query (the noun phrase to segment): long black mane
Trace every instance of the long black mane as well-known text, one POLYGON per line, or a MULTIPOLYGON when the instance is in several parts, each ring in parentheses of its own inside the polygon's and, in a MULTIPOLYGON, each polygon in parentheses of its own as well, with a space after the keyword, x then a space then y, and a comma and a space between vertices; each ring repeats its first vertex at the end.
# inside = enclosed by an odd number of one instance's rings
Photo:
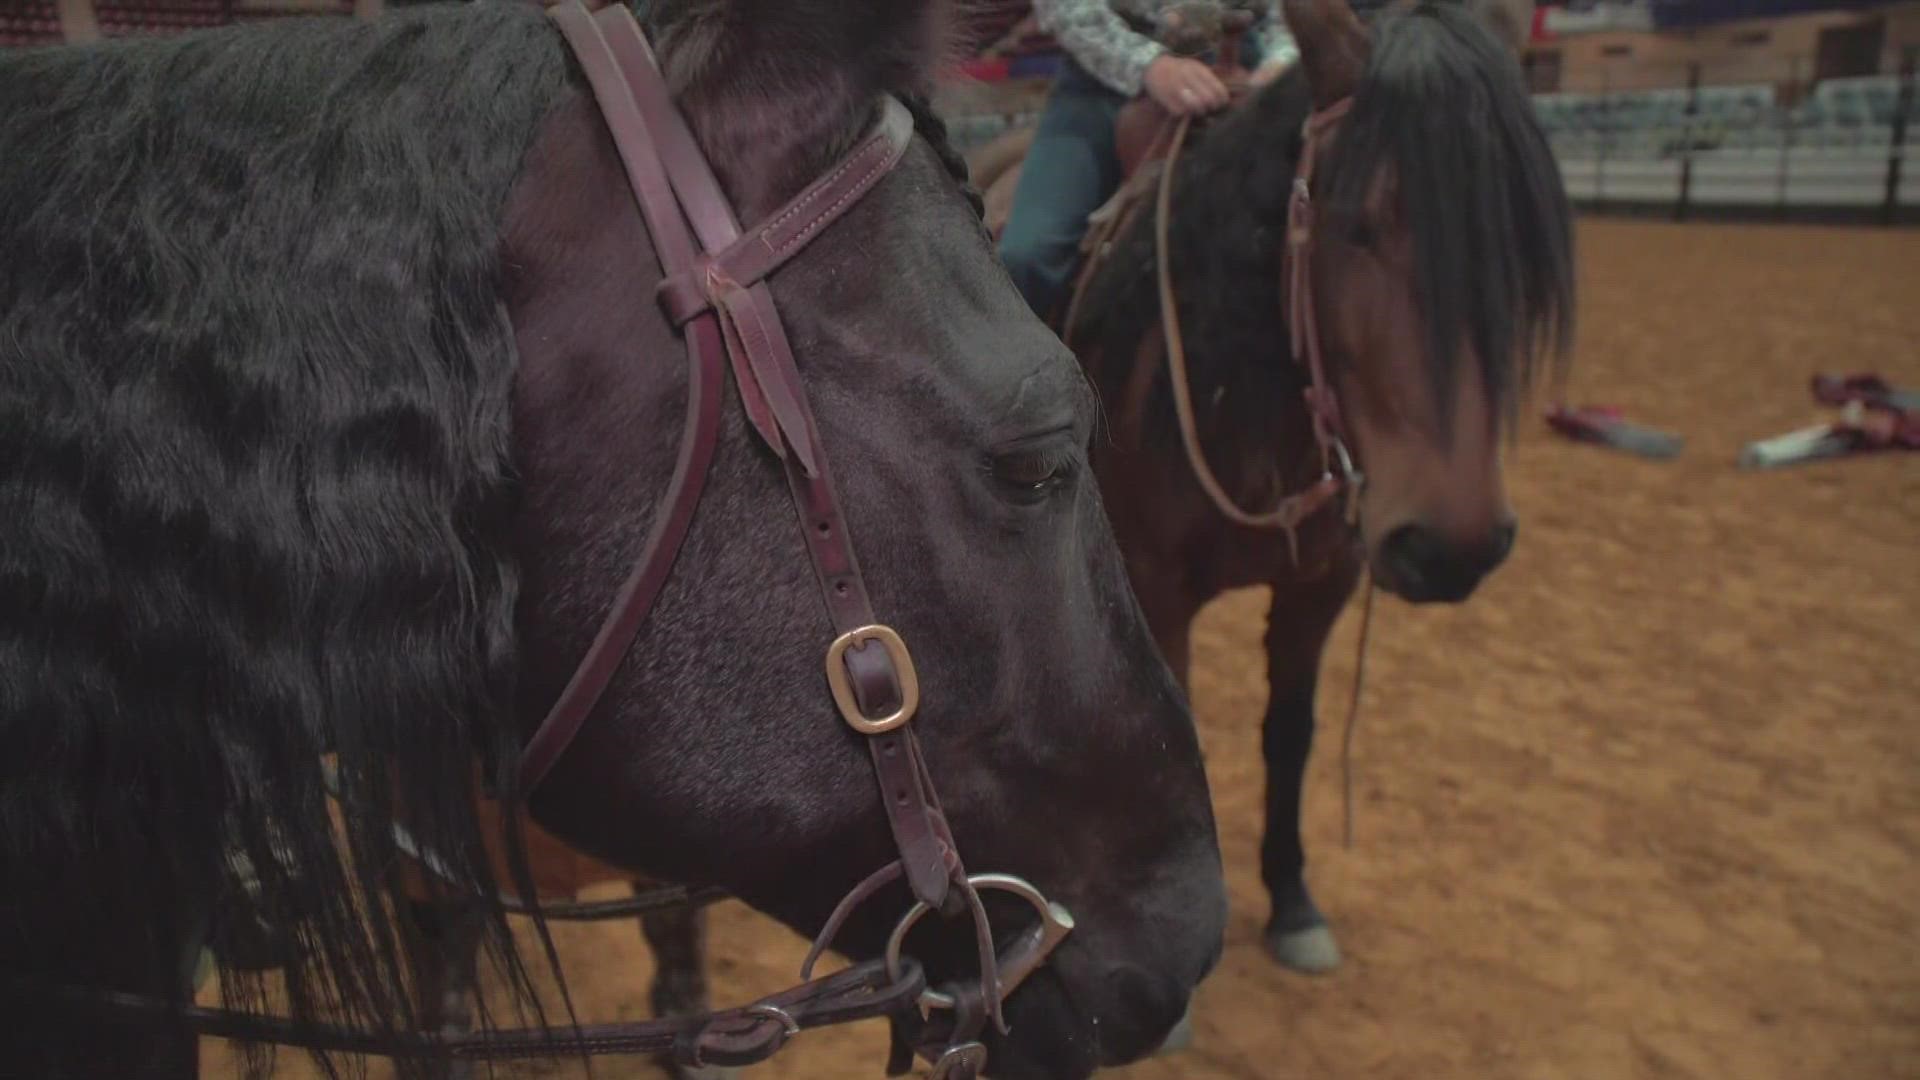
MULTIPOLYGON (((474 816, 473 754, 506 768, 518 755, 510 704, 515 665, 509 398, 516 358, 495 282, 500 212, 537 127, 566 82, 565 60, 537 8, 507 4, 398 12, 371 25, 329 18, 79 49, 13 53, 0 65, 0 537, 0 926, 138 926, 165 963, 165 943, 197 940, 180 897, 213 897, 216 920, 261 916, 296 933, 301 954, 284 981, 290 1012, 385 1029, 413 1022, 400 943, 383 897, 401 860, 389 832, 397 817, 446 858, 472 900, 492 908, 492 954, 518 974, 474 816), (336 847, 319 765, 336 753, 345 784, 343 848, 336 847), (76 871, 105 887, 75 894, 76 871), (225 857, 243 854, 254 884, 225 857)), ((7 956, 8 963, 78 983, 95 976, 52 941, 44 955, 7 956)), ((225 968, 222 994, 233 1007, 264 1006, 260 976, 225 968)))
MULTIPOLYGON (((1417 260, 1416 290, 1430 331, 1430 369, 1436 394, 1449 394, 1464 341, 1481 357, 1489 394, 1510 413, 1541 361, 1563 359, 1572 339, 1573 287, 1571 216, 1555 160, 1533 116, 1518 66, 1496 37, 1459 4, 1427 2, 1381 15, 1373 25, 1370 62, 1314 186, 1323 213, 1336 222, 1363 205, 1370 187, 1383 175, 1394 181, 1417 260)), ((1300 128, 1311 106, 1304 74, 1297 67, 1241 107, 1204 128, 1177 167, 1170 245, 1196 402, 1217 404, 1215 431, 1225 447, 1268 440, 1276 401, 1296 402, 1303 377, 1292 360, 1279 277, 1288 193, 1301 148, 1300 128)), ((1130 363, 1137 342, 1157 326, 1158 310, 1150 213, 1136 223, 1089 287, 1077 333, 1096 336, 1104 354, 1130 363)), ((1159 403, 1149 414, 1148 432, 1158 440, 1177 439, 1170 407, 1159 403)), ((1111 395, 1126 373, 1109 369, 1103 393, 1111 395)), ((1163 372, 1155 396, 1169 400, 1163 372)))

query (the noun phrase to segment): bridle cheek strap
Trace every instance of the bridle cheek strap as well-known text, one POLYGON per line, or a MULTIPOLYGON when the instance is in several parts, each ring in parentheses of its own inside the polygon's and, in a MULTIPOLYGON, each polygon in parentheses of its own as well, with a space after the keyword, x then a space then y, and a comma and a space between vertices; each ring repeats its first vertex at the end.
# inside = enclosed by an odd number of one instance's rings
POLYGON ((1286 266, 1286 300, 1291 349, 1297 363, 1305 363, 1309 381, 1303 392, 1323 466, 1323 476, 1348 485, 1350 518, 1354 509, 1361 480, 1345 442, 1346 434, 1339 405, 1326 371, 1311 274, 1315 218, 1312 184, 1319 152, 1328 133, 1351 111, 1352 97, 1344 97, 1309 114, 1302 127, 1303 144, 1289 198, 1286 247, 1282 255, 1286 266))

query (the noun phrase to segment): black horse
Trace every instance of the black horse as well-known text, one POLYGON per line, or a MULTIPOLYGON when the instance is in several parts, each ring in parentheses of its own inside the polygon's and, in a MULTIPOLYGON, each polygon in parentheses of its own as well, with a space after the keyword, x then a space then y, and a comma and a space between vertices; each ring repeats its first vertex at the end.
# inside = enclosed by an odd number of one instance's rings
MULTIPOLYGON (((680 344, 651 298, 661 272, 601 117, 549 20, 529 4, 399 10, 372 24, 307 19, 156 41, 16 52, 0 59, 0 987, 8 988, 0 1071, 40 1078, 194 1075, 197 1040, 178 1025, 138 1024, 18 992, 23 982, 186 998, 194 961, 214 928, 257 917, 292 932, 283 1006, 292 1016, 397 1032, 420 1020, 393 904, 396 820, 436 849, 464 898, 487 909, 487 955, 513 985, 532 993, 495 896, 527 891, 524 868, 495 881, 475 815, 477 770, 514 806, 518 749, 573 670, 641 543, 671 471, 685 390, 680 344), (335 755, 345 796, 334 811, 322 786, 321 756, 335 755)), ((925 700, 917 723, 955 835, 973 868, 1025 875, 1075 912, 1079 929, 1012 1001, 991 1058, 1006 1075, 1075 1076, 1146 1053, 1176 1021, 1219 952, 1226 903, 1207 792, 1191 721, 1133 597, 1086 462, 1093 400, 1069 353, 1028 313, 995 261, 938 123, 916 104, 919 136, 899 168, 772 279, 878 605, 916 649, 925 700)), ((531 816, 568 843, 649 877, 720 886, 805 933, 893 848, 864 747, 825 699, 820 662, 831 631, 793 522, 780 466, 733 408, 680 561, 607 698, 532 801, 531 816)), ((668 81, 736 208, 750 222, 787 199, 870 128, 882 92, 920 101, 948 19, 933 0, 663 0, 653 6, 668 81)), ((865 905, 840 939, 854 956, 874 956, 897 913, 865 905)), ((962 973, 967 940, 958 928, 920 953, 936 979, 962 973)), ((229 1007, 265 1007, 260 975, 228 966, 220 980, 229 1007)))

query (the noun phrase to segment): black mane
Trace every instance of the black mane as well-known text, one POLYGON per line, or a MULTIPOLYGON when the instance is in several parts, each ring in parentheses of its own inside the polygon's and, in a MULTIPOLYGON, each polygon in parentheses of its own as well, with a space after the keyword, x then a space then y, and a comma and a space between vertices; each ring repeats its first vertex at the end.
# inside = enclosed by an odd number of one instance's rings
MULTIPOLYGON (((401 860, 389 832, 397 815, 447 860, 478 903, 495 895, 474 815, 473 753, 505 769, 516 764, 513 512, 509 402, 516 358, 495 282, 501 210, 537 128, 566 83, 565 58, 537 7, 488 5, 397 11, 373 24, 319 18, 155 40, 0 55, 0 548, 0 926, 139 926, 156 948, 197 937, 170 899, 216 890, 218 919, 258 912, 297 932, 303 954, 285 982, 291 1014, 388 1029, 413 1023, 395 922, 380 900, 401 860), (347 792, 343 846, 336 849, 319 767, 337 752, 347 792), (123 869, 117 887, 76 891, 74 875, 123 869), (243 852, 259 881, 251 902, 227 850, 243 852)), ((83 983, 90 975, 72 942, 48 941, 6 958, 7 967, 83 983)), ((220 980, 229 1006, 264 1007, 259 975, 223 969, 220 980)), ((525 987, 497 905, 490 938, 494 957, 525 987)))
MULTIPOLYGON (((1562 358, 1571 342, 1573 281, 1570 217, 1559 170, 1533 116, 1517 64, 1493 35, 1458 4, 1427 2, 1378 17, 1367 71, 1314 186, 1322 211, 1335 219, 1363 203, 1367 185, 1384 173, 1395 178, 1419 265, 1416 289, 1430 328, 1430 358, 1435 394, 1449 394, 1463 339, 1482 357, 1489 393, 1510 413, 1542 358, 1562 358)), ((1297 67, 1242 106, 1200 130, 1177 168, 1170 243, 1196 403, 1219 402, 1214 434, 1224 453, 1269 447, 1276 403, 1294 404, 1304 379, 1291 357, 1279 274, 1289 189, 1301 149, 1300 127, 1311 107, 1304 75, 1297 67)), ((1142 335, 1157 331, 1158 308, 1151 213, 1142 215, 1089 286, 1076 333, 1096 339, 1110 357, 1103 394, 1114 393, 1142 335)), ((1148 414, 1151 437, 1177 439, 1170 407, 1158 405, 1148 414)), ((1163 371, 1155 396, 1169 400, 1163 371)))

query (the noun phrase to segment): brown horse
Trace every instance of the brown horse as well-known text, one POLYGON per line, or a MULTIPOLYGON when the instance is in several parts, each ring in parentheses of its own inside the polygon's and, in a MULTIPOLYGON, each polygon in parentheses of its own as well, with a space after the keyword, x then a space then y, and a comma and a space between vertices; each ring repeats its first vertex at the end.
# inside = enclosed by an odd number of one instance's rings
MULTIPOLYGON (((1224 589, 1268 584, 1273 591, 1268 637, 1270 696, 1262 744, 1269 778, 1262 872, 1273 902, 1266 943, 1282 965, 1317 972, 1338 964, 1338 947, 1307 887, 1300 824, 1301 785, 1312 741, 1317 675, 1330 628, 1365 573, 1408 602, 1461 602, 1510 552, 1517 530, 1501 477, 1500 445, 1538 360, 1564 357, 1574 308, 1570 219, 1557 166, 1535 121, 1514 55, 1530 21, 1528 4, 1403 4, 1366 29, 1339 0, 1291 0, 1284 14, 1302 49, 1299 68, 1192 133, 1169 178, 1165 259, 1183 345, 1196 454, 1184 449, 1158 274, 1155 212, 1148 206, 1111 238, 1063 332, 1101 393, 1111 430, 1098 444, 1094 464, 1138 594, 1165 655, 1185 683, 1192 617, 1224 589), (1289 492, 1311 491, 1328 471, 1308 399, 1308 358, 1295 352, 1284 290, 1290 183, 1297 175, 1307 117, 1347 101, 1349 112, 1324 127, 1311 194, 1313 240, 1305 275, 1337 421, 1364 481, 1355 503, 1335 497, 1291 530, 1245 523, 1289 492), (1222 500, 1205 492, 1200 473, 1216 475, 1222 500)), ((1026 134, 1014 132, 974 156, 1003 175, 983 175, 990 209, 1026 134)), ((1122 112, 1122 157, 1162 123, 1143 100, 1122 112)))

